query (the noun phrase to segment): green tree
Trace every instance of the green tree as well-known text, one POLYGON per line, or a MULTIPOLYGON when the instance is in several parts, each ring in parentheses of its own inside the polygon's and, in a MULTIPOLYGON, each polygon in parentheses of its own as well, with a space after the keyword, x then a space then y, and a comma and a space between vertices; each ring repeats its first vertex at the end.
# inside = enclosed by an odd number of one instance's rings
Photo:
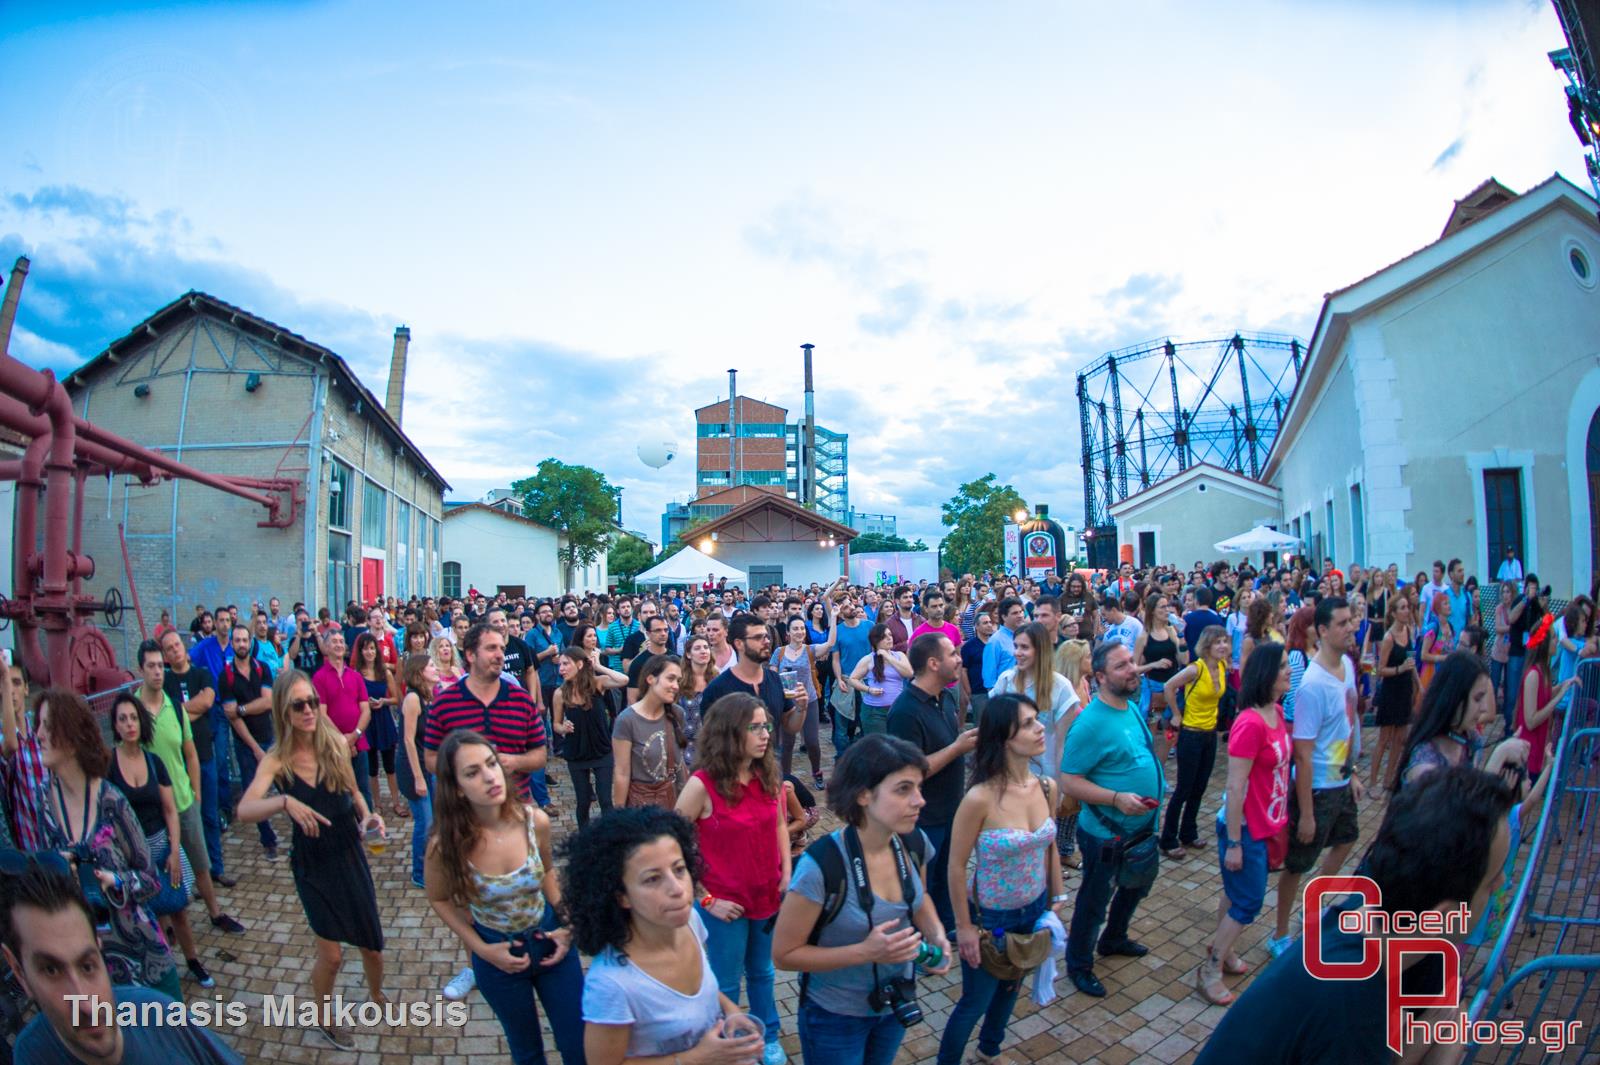
POLYGON ((916 552, 929 550, 921 538, 912 543, 897 535, 887 535, 871 533, 863 533, 850 541, 849 547, 852 554, 867 552, 916 552))
POLYGON ((616 493, 603 474, 587 466, 566 464, 549 457, 541 462, 533 476, 513 483, 512 491, 521 497, 527 517, 561 531, 566 543, 558 549, 558 557, 568 575, 573 568, 592 565, 608 547, 618 532, 616 525, 617 507, 616 493))
POLYGON ((957 574, 1001 568, 1003 560, 1003 522, 1018 509, 1026 509, 1026 503, 1011 485, 996 485, 996 474, 991 472, 978 479, 961 485, 957 494, 942 505, 942 523, 953 530, 941 541, 944 564, 957 574))
POLYGON ((624 532, 614 538, 608 550, 607 561, 609 575, 625 589, 631 591, 634 577, 653 566, 654 560, 650 545, 637 537, 624 532))

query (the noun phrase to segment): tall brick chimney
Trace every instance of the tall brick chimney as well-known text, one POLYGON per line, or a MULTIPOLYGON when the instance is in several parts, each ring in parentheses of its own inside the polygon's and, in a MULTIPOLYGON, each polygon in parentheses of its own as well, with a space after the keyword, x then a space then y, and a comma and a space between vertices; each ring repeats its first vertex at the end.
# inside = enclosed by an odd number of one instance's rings
POLYGON ((409 328, 403 325, 396 328, 394 336, 394 345, 385 403, 385 408, 397 424, 401 423, 408 347, 410 338, 409 328))

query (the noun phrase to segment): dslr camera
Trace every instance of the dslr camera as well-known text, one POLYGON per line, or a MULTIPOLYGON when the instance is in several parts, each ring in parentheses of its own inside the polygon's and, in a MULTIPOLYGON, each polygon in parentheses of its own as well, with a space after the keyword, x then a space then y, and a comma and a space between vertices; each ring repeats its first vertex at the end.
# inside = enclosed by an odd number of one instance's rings
POLYGON ((887 978, 869 993, 869 1004, 874 1011, 889 1009, 903 1027, 908 1028, 923 1020, 923 1013, 916 1000, 916 987, 914 978, 906 977, 887 978))

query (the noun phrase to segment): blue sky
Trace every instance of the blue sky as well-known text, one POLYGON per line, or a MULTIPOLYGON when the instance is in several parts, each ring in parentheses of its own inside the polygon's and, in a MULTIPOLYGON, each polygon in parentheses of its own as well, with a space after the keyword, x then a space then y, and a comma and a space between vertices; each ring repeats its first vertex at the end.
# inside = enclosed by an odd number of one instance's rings
POLYGON ((1105 350, 1165 335, 1196 339, 1241 329, 1309 334, 1322 296, 1436 238, 1453 201, 1491 174, 1520 191, 1558 171, 1580 180, 1583 166, 1546 53, 1563 42, 1549 3, 1335 0, 1199 4, 746 2, 410 5, 366 3, 7 3, 0 26, 0 88, 12 102, 0 172, 0 256, 34 258, 13 352, 32 364, 69 368, 188 287, 207 290, 339 350, 380 391, 395 324, 413 330, 405 428, 466 499, 526 474, 546 455, 594 465, 626 489, 627 524, 654 532, 663 503, 692 492, 692 458, 653 472, 633 456, 640 439, 676 438, 692 457, 692 408, 717 399, 733 366, 745 393, 800 409, 800 342, 816 343, 819 421, 851 434, 852 500, 859 510, 899 513, 905 533, 937 537, 939 505, 961 481, 992 470, 1069 521, 1082 516, 1073 374, 1105 350))

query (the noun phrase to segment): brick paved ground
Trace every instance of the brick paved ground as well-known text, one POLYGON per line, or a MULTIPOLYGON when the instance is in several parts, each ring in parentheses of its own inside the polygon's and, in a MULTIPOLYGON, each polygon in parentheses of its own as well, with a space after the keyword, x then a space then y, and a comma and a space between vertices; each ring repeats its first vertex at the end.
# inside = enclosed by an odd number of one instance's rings
MULTIPOLYGON (((1151 948, 1148 957, 1101 959, 1096 969, 1111 994, 1101 1001, 1078 994, 1062 974, 1055 987, 1061 997, 1041 1010, 1026 997, 1018 1004, 1006 1049, 1018 1062, 1184 1063, 1192 1060, 1224 1011, 1207 1005, 1194 990, 1194 971, 1215 925, 1220 886, 1213 849, 1203 857, 1164 863, 1158 885, 1137 913, 1132 934, 1151 948)), ((202 936, 202 955, 219 982, 213 994, 252 1002, 252 1023, 259 1015, 253 1004, 264 994, 309 994, 310 939, 286 862, 265 863, 251 826, 231 830, 224 844, 230 871, 240 874, 239 886, 223 893, 227 906, 250 926, 245 936, 228 936, 208 930, 202 936)), ((234 1033, 232 1042, 251 1061, 359 1063, 445 1062, 473 1053, 504 1061, 505 1044, 492 1013, 477 993, 470 998, 471 1018, 465 1028, 401 1028, 357 1035, 358 1052, 335 1052, 314 1031, 250 1024, 234 1033)), ((388 941, 386 989, 393 1000, 429 1002, 463 963, 462 951, 409 882, 409 820, 389 821, 397 842, 372 862, 388 941)), ((932 1062, 943 1025, 959 993, 959 975, 921 980, 926 1022, 909 1031, 898 1062, 932 1062)), ((1274 894, 1269 883, 1267 910, 1240 942, 1240 955, 1258 968, 1267 960, 1263 940, 1271 926, 1274 894)), ((785 1047, 797 1062, 799 1049, 793 1021, 797 985, 793 974, 778 974, 785 1047)), ((350 951, 338 988, 350 1000, 364 1001, 359 959, 350 951)), ((1219 760, 1201 823, 1203 835, 1210 840, 1226 760, 1219 760)), ((564 768, 556 768, 564 782, 555 795, 563 832, 574 829, 564 768)), ((1368 802, 1361 816, 1363 840, 1371 839, 1381 810, 1368 802)), ((196 928, 208 924, 196 906, 196 928)), ((1077 875, 1069 870, 1068 890, 1073 892, 1077 875)), ((186 983, 192 999, 202 992, 186 983)))

